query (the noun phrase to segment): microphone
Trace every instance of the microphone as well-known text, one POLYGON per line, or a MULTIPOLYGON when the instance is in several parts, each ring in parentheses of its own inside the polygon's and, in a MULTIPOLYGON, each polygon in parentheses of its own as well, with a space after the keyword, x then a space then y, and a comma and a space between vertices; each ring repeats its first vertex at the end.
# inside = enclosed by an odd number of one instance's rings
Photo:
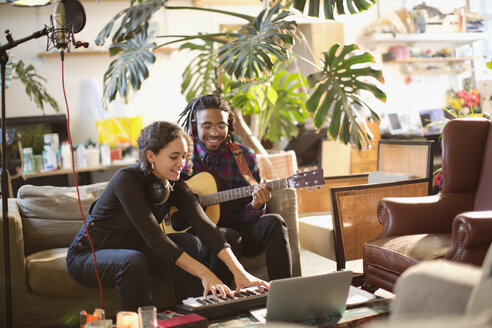
MULTIPOLYGON (((74 34, 80 32, 85 27, 86 17, 84 9, 81 3, 77 0, 59 0, 55 7, 54 13, 51 17, 50 37, 48 39, 48 44, 51 39, 53 47, 62 50, 68 50, 70 53, 70 42, 77 48, 81 46, 87 48, 89 44, 86 42, 75 42, 74 34)), ((48 51, 49 49, 49 43, 48 45, 48 51)))

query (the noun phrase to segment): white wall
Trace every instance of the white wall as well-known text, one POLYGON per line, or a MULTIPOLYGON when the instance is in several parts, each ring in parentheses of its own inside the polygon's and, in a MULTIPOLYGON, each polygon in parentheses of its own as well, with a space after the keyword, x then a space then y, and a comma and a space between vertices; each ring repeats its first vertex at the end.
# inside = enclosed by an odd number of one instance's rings
MULTIPOLYGON (((181 74, 194 55, 184 52, 175 51, 170 53, 156 53, 156 62, 150 69, 150 76, 143 84, 142 88, 128 105, 117 102, 112 105, 109 112, 103 112, 100 102, 103 76, 111 60, 108 55, 98 55, 76 56, 69 54, 65 55, 65 84, 70 112, 72 138, 75 144, 85 142, 89 137, 95 142, 97 135, 95 123, 97 119, 124 115, 128 116, 143 115, 145 125, 156 120, 176 121, 186 102, 180 92, 181 74)), ((152 24, 159 33, 172 34, 193 34, 200 31, 219 31, 219 24, 243 23, 245 21, 222 15, 202 12, 177 10, 167 11, 162 10, 156 14, 152 24)), ((58 55, 40 58, 37 55, 46 51, 46 37, 26 42, 9 51, 11 59, 22 60, 27 64, 33 64, 39 74, 47 79, 47 91, 59 102, 62 112, 66 112, 62 90, 61 77, 61 62, 58 55)), ((38 8, 19 8, 0 3, 0 31, 9 29, 15 40, 28 36, 49 24, 55 5, 38 8)), ((91 49, 97 50, 94 41, 99 32, 112 16, 129 5, 129 1, 82 1, 87 17, 87 24, 81 32, 75 35, 77 40, 88 41, 91 49)), ((6 93, 7 117, 29 116, 42 115, 42 111, 28 98, 20 81, 14 79, 6 93)), ((257 6, 235 6, 227 9, 243 12, 254 16, 262 9, 261 4, 257 6)), ((172 5, 193 5, 191 0, 175 0, 168 3, 172 5)), ((45 114, 56 114, 51 108, 45 108, 45 114)), ((0 37, 0 42, 7 43, 3 33, 0 37)), ((73 53, 84 51, 79 49, 71 49, 73 53)), ((158 39, 157 43, 162 43, 164 39, 158 39)), ((54 48, 50 53, 56 53, 54 48)))

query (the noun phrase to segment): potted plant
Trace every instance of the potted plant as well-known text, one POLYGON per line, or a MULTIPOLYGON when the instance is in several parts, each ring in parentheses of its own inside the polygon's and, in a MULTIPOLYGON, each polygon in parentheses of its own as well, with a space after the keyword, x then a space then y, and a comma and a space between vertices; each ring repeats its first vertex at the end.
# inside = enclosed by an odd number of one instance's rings
MULTIPOLYGON (((156 60, 151 50, 178 42, 187 42, 179 48, 197 51, 198 55, 183 74, 182 90, 188 99, 201 94, 212 92, 218 93, 229 99, 237 108, 245 113, 257 114, 263 119, 259 130, 262 135, 274 141, 281 136, 291 137, 296 134, 295 123, 301 123, 308 115, 312 117, 314 126, 318 129, 329 120, 328 132, 331 137, 361 148, 372 136, 359 121, 360 111, 365 111, 366 116, 376 121, 380 118, 360 96, 362 90, 385 102, 386 96, 375 81, 384 82, 381 71, 370 67, 374 59, 370 54, 359 51, 356 45, 334 45, 323 53, 323 59, 320 67, 312 63, 319 70, 306 78, 300 74, 276 76, 282 72, 282 68, 294 54, 292 47, 299 32, 296 21, 285 19, 291 14, 289 10, 291 6, 303 11, 307 1, 286 2, 273 1, 255 17, 238 13, 208 8, 169 6, 166 0, 145 1, 131 1, 130 7, 120 12, 105 26, 96 39, 96 44, 101 45, 111 36, 110 54, 115 57, 104 76, 104 94, 105 104, 115 99, 117 94, 127 102, 132 91, 137 91, 149 74, 148 66, 156 60), (155 12, 162 8, 169 10, 200 10, 234 16, 247 21, 238 30, 194 35, 164 35, 159 37, 175 39, 158 45, 151 40, 153 36, 149 29, 149 21, 155 12), (298 95, 293 97, 282 91, 290 90, 299 93, 297 86, 305 85, 306 102, 293 110, 293 105, 303 98, 298 95), (277 119, 274 124, 266 124, 272 117, 277 119), (115 23, 120 19, 120 23, 113 34, 115 23), (196 39, 201 43, 190 43, 196 39), (282 101, 289 106, 281 106, 282 101)), ((375 1, 348 0, 345 5, 334 0, 326 0, 324 8, 325 17, 332 20, 334 9, 340 14, 348 13, 353 14, 369 8, 375 1)), ((319 16, 320 1, 309 1, 309 14, 319 16)))

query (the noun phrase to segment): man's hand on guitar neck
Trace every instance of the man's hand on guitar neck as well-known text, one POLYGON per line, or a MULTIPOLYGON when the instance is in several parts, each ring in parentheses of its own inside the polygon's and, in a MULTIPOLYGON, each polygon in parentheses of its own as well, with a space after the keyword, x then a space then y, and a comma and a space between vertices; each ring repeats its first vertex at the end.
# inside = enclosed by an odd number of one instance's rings
POLYGON ((265 183, 267 179, 263 179, 262 183, 255 186, 253 191, 252 193, 252 197, 253 199, 251 204, 254 209, 257 210, 263 207, 265 203, 267 203, 271 198, 272 197, 270 191, 266 185, 265 183))

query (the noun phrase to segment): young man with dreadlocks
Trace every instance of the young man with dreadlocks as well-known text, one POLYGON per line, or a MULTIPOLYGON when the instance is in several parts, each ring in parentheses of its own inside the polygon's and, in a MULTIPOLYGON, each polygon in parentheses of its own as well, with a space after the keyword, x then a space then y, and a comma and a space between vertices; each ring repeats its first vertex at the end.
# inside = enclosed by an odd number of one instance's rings
MULTIPOLYGON (((227 101, 216 95, 205 95, 192 100, 180 115, 180 121, 185 130, 192 136, 194 143, 194 150, 192 155, 193 175, 203 172, 211 173, 222 182, 223 190, 229 190, 254 185, 251 196, 225 202, 221 207, 226 210, 220 215, 219 228, 226 240, 231 246, 236 256, 255 256, 265 251, 269 280, 291 277, 292 273, 290 248, 286 223, 279 214, 266 214, 266 203, 272 198, 269 189, 261 182, 256 156, 252 149, 234 141, 233 128, 234 119, 231 106, 227 101), (247 164, 248 169, 240 168, 237 162, 247 164)), ((231 276, 226 267, 212 259, 210 265, 211 269, 225 282, 229 282, 231 276)))

